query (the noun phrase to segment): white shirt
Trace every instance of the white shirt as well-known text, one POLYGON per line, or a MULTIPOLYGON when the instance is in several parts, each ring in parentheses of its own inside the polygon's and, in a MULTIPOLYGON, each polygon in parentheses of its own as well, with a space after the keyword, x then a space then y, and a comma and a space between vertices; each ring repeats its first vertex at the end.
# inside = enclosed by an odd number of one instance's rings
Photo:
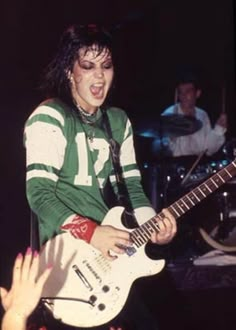
MULTIPOLYGON (((205 151, 208 156, 212 155, 219 150, 226 140, 224 134, 226 129, 219 125, 216 125, 212 128, 208 114, 203 110, 195 106, 195 118, 202 122, 202 126, 199 130, 192 134, 178 137, 168 138, 169 147, 174 157, 190 155, 198 155, 205 151)), ((184 114, 179 104, 171 106, 164 111, 161 115, 180 114, 184 114)))

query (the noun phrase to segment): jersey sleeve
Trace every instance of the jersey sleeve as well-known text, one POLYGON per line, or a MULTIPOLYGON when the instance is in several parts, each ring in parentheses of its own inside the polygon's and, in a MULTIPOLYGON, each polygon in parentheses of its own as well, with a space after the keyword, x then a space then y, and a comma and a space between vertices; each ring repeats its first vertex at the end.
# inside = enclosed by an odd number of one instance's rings
POLYGON ((63 115, 56 109, 47 105, 40 105, 33 113, 26 122, 24 134, 24 140, 26 151, 26 194, 30 207, 36 214, 39 218, 42 229, 44 231, 43 236, 50 238, 60 232, 60 225, 69 218, 74 216, 73 212, 64 205, 56 195, 56 187, 59 173, 64 161, 65 150, 67 143, 64 131, 65 121, 63 115))

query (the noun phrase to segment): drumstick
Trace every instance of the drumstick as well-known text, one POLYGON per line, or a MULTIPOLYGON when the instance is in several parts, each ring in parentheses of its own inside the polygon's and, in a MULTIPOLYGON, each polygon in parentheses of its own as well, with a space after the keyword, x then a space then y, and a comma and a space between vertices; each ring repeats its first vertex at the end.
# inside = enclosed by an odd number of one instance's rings
POLYGON ((206 149, 202 151, 199 155, 194 163, 188 172, 183 179, 181 183, 182 186, 187 180, 197 165, 198 164, 200 160, 206 152, 208 150, 206 149))

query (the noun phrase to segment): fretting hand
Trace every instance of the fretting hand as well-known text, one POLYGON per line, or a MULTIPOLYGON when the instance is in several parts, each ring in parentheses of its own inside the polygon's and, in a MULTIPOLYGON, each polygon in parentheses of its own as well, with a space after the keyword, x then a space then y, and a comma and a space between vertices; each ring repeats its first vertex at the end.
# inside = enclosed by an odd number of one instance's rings
POLYGON ((177 231, 177 226, 176 221, 172 214, 166 209, 163 209, 162 212, 165 216, 165 217, 161 219, 157 218, 158 225, 159 227, 159 231, 153 233, 151 237, 151 241, 160 245, 166 244, 170 242, 173 238, 175 235, 177 231))

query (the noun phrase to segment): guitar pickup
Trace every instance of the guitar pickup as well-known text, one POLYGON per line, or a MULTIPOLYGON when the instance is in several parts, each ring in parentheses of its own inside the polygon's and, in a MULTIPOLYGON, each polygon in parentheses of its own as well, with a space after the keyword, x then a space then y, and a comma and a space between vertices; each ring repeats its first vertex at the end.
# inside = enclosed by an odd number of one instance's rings
POLYGON ((87 289, 88 288, 91 292, 93 289, 93 287, 92 286, 80 270, 77 266, 78 265, 73 265, 72 267, 75 272, 81 280, 87 289))

